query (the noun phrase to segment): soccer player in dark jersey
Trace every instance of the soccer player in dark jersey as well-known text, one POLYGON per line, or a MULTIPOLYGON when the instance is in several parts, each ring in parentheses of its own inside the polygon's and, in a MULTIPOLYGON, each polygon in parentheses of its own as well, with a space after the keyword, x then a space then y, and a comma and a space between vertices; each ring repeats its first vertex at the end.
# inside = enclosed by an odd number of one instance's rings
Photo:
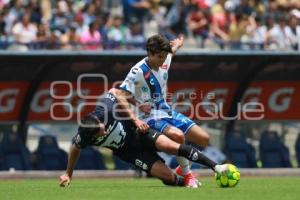
MULTIPOLYGON (((214 162, 205 156, 197 149, 189 145, 176 143, 163 134, 151 129, 143 133, 144 132, 137 133, 137 129, 131 120, 124 118, 124 111, 116 98, 116 89, 111 89, 101 101, 94 111, 82 119, 81 124, 78 129, 78 132, 73 139, 73 143, 69 155, 67 168, 65 174, 61 175, 59 185, 61 186, 65 186, 69 185, 77 159, 80 154, 80 149, 90 145, 105 147, 113 150, 114 154, 123 160, 134 165, 144 171, 155 177, 159 178, 165 185, 184 186, 184 182, 183 178, 173 173, 169 167, 165 165, 163 159, 158 156, 157 151, 162 151, 171 154, 185 157, 190 160, 207 166, 219 173, 225 173, 227 170, 227 165, 218 165, 214 162)), ((125 114, 127 114, 126 109, 125 114)))

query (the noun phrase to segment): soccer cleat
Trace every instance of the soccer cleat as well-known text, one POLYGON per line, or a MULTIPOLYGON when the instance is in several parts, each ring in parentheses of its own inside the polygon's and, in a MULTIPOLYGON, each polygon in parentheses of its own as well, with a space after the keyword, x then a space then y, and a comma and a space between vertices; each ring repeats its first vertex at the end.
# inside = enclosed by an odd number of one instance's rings
POLYGON ((175 173, 178 175, 183 177, 184 179, 184 183, 185 187, 196 188, 200 187, 201 185, 201 181, 200 183, 197 179, 191 172, 186 175, 183 175, 182 170, 183 169, 179 166, 175 169, 175 173))
POLYGON ((215 170, 218 174, 222 174, 225 175, 229 170, 228 165, 226 164, 222 164, 224 165, 217 165, 215 166, 215 170))
POLYGON ((181 166, 177 166, 175 170, 175 173, 178 175, 183 177, 185 175, 183 175, 181 166))
POLYGON ((190 174, 184 175, 184 181, 185 187, 193 188, 197 188, 201 186, 201 184, 200 183, 192 173, 188 173, 190 174))

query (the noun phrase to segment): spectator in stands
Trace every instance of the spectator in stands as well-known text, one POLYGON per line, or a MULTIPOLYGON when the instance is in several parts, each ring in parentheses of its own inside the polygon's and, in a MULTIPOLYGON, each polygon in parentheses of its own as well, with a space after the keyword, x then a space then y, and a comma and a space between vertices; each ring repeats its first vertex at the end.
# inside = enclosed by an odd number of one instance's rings
POLYGON ((192 33, 192 36, 196 38, 198 42, 199 38, 201 41, 199 46, 202 48, 204 48, 205 41, 208 37, 209 33, 209 20, 205 13, 206 12, 202 10, 197 8, 197 9, 191 12, 188 16, 187 20, 187 24, 189 29, 192 33))
POLYGON ((62 0, 57 3, 57 10, 53 15, 50 24, 52 25, 50 26, 52 30, 58 30, 62 33, 65 33, 71 22, 72 18, 71 14, 69 13, 68 6, 66 2, 62 0))
POLYGON ((123 20, 124 19, 120 16, 115 16, 112 21, 112 25, 108 30, 107 36, 109 41, 109 48, 124 48, 124 47, 126 43, 126 39, 127 39, 129 34, 129 30, 126 26, 122 24, 123 20))
POLYGON ((84 10, 82 17, 83 17, 83 22, 85 25, 89 25, 90 24, 96 20, 95 9, 95 5, 91 3, 89 4, 88 4, 84 10))
POLYGON ((50 32, 49 27, 47 23, 42 23, 44 24, 39 24, 38 27, 36 38, 36 48, 39 49, 44 49, 46 44, 48 41, 50 36, 50 32))
POLYGON ((102 48, 101 41, 101 36, 98 30, 99 30, 98 26, 96 22, 93 22, 89 24, 89 29, 84 31, 80 36, 80 42, 83 46, 83 49, 88 50, 97 50, 102 48))
POLYGON ((77 13, 74 20, 74 26, 76 26, 76 31, 78 35, 80 35, 87 30, 88 30, 88 25, 85 25, 84 22, 83 15, 81 13, 77 13))
POLYGON ((12 1, 7 5, 8 11, 6 17, 5 15, 5 19, 6 27, 5 28, 6 34, 10 35, 12 30, 13 25, 19 20, 23 12, 23 4, 22 0, 15 0, 17 1, 12 1))
POLYGON ((147 0, 122 0, 123 12, 124 20, 124 24, 126 24, 126 25, 130 23, 131 18, 135 18, 139 19, 143 24, 145 19, 145 18, 148 14, 148 13, 150 6, 150 2, 147 0))
POLYGON ((31 22, 35 23, 36 24, 40 24, 41 22, 42 17, 41 12, 40 5, 37 0, 30 0, 25 8, 26 10, 26 12, 30 13, 30 18, 31 22))
POLYGON ((287 36, 291 43, 291 46, 293 50, 298 50, 299 52, 300 42, 300 25, 298 23, 298 19, 297 17, 292 15, 289 21, 289 26, 286 26, 285 28, 285 32, 287 36))
POLYGON ((0 41, 6 36, 5 29, 6 24, 4 19, 5 15, 3 11, 2 13, 0 10, 0 41))
POLYGON ((248 18, 246 15, 238 14, 240 15, 236 15, 236 20, 231 23, 229 29, 228 35, 230 42, 230 48, 233 49, 240 49, 242 48, 241 43, 242 38, 245 36, 246 32, 246 28, 248 24, 248 18))
POLYGON ((291 48, 291 43, 285 31, 286 31, 286 24, 287 18, 286 20, 285 16, 281 16, 276 18, 276 23, 270 24, 272 25, 268 31, 266 35, 266 40, 268 45, 268 49, 275 50, 287 50, 291 48))
POLYGON ((71 26, 67 32, 61 36, 61 41, 62 49, 72 50, 76 50, 79 49, 80 39, 81 39, 79 35, 78 35, 76 31, 76 27, 72 26, 71 26))
POLYGON ((220 45, 220 48, 224 48, 224 45, 229 41, 229 37, 228 32, 229 34, 229 28, 231 23, 235 23, 235 14, 231 11, 229 6, 226 11, 224 6, 225 0, 220 0, 218 4, 214 5, 212 8, 212 21, 211 30, 213 38, 213 39, 216 43, 220 45))
POLYGON ((130 24, 130 28, 129 33, 126 39, 127 47, 128 48, 138 48, 142 49, 146 40, 145 35, 144 37, 141 24, 136 18, 136 20, 131 22, 130 24))
POLYGON ((177 35, 182 34, 187 35, 188 33, 187 27, 186 24, 186 20, 189 12, 190 4, 189 0, 175 0, 174 4, 172 6, 166 16, 166 25, 167 23, 166 33, 168 38, 174 39, 177 35))
POLYGON ((250 16, 249 18, 249 22, 246 28, 246 34, 243 41, 247 43, 249 43, 251 49, 260 49, 262 50, 265 43, 265 37, 267 32, 267 28, 262 22, 262 17, 257 16, 256 18, 250 16))
POLYGON ((99 30, 101 37, 103 48, 106 48, 106 45, 108 41, 107 32, 108 34, 108 28, 107 21, 109 17, 109 15, 107 14, 99 14, 101 15, 97 15, 96 20, 97 25, 98 23, 99 30))
POLYGON ((28 48, 31 43, 36 41, 37 29, 37 28, 36 24, 32 23, 31 22, 29 13, 25 13, 21 18, 21 22, 16 23, 13 27, 12 32, 14 36, 16 41, 18 44, 18 48, 21 50, 25 50, 28 48))

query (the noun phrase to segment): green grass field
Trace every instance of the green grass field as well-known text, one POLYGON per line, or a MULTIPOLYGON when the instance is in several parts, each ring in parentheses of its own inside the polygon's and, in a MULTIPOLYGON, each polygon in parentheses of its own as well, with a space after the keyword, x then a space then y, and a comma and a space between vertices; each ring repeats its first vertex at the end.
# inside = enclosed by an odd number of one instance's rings
POLYGON ((123 200, 177 200, 216 200, 275 200, 281 200, 300 199, 300 177, 266 177, 260 178, 248 177, 250 178, 242 177, 241 182, 234 188, 219 188, 213 178, 202 178, 203 187, 196 189, 164 186, 161 182, 155 179, 105 179, 101 180, 97 179, 74 179, 71 185, 67 188, 62 188, 58 187, 58 181, 53 179, 43 180, 38 179, 26 180, 0 180, 0 200, 45 200, 49 199, 57 200, 64 199, 77 200, 86 200, 90 199, 99 200, 101 199, 106 200, 114 199, 123 200))

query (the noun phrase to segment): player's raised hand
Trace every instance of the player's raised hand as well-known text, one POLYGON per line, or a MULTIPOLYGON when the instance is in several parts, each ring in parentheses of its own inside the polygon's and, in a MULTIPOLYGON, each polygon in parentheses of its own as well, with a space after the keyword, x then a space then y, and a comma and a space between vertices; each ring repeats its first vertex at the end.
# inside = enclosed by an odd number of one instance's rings
POLYGON ((134 122, 137 128, 137 131, 141 133, 146 133, 149 128, 149 125, 143 121, 139 119, 135 119, 137 120, 134 120, 134 122))
POLYGON ((62 187, 66 187, 70 184, 70 180, 71 180, 68 174, 64 174, 60 176, 59 179, 59 186, 62 187))
POLYGON ((181 34, 179 37, 171 41, 170 42, 170 46, 171 44, 173 54, 182 46, 184 41, 184 38, 181 34))

